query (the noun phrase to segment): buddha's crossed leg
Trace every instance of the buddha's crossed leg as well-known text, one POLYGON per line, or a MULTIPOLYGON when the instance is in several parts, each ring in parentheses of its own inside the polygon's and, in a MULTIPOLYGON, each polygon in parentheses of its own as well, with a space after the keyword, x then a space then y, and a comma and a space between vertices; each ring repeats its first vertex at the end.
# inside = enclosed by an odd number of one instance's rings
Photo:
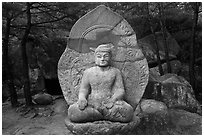
POLYGON ((112 107, 112 108, 109 109, 103 106, 103 107, 97 109, 92 106, 87 106, 84 110, 80 110, 78 107, 78 104, 76 103, 70 106, 68 110, 68 118, 73 122, 79 122, 77 123, 84 122, 90 122, 100 120, 108 120, 118 122, 129 122, 132 120, 133 114, 133 108, 129 104, 124 101, 116 101, 112 107))

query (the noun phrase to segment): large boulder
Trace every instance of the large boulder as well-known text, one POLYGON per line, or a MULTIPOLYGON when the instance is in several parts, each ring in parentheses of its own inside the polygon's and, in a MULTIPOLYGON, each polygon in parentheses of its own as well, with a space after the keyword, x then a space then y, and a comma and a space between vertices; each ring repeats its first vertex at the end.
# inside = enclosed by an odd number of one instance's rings
POLYGON ((202 133, 202 116, 198 115, 199 114, 189 112, 184 110, 178 109, 169 109, 168 114, 169 112, 170 122, 171 122, 170 124, 172 128, 169 131, 170 134, 174 134, 187 135, 201 135, 202 133))
POLYGON ((140 118, 140 122, 137 126, 136 128, 135 126, 134 134, 141 135, 168 135, 167 129, 168 129, 169 122, 169 118, 168 113, 167 111, 156 111, 152 113, 143 113, 139 114, 140 118))
POLYGON ((140 119, 140 123, 136 126, 134 132, 133 130, 132 134, 143 135, 195 135, 193 134, 198 135, 202 134, 202 116, 198 115, 199 114, 189 112, 185 110, 172 108, 170 109, 167 107, 165 103, 151 99, 142 99, 140 103, 137 107, 135 113, 135 117, 140 119))
POLYGON ((151 113, 146 113, 140 114, 140 120, 141 122, 135 127, 134 134, 141 135, 201 135, 202 133, 202 116, 199 115, 195 113, 191 113, 187 111, 178 109, 169 109, 166 111, 158 111, 151 113))
POLYGON ((150 74, 149 82, 144 95, 143 97, 146 98, 151 99, 155 99, 163 102, 170 108, 179 108, 187 110, 191 112, 195 112, 196 113, 201 114, 201 107, 199 103, 196 99, 194 93, 194 92, 190 84, 182 77, 175 74, 168 74, 161 76, 150 74))
POLYGON ((166 104, 160 101, 159 101, 152 99, 142 99, 140 103, 137 106, 134 113, 133 118, 133 119, 135 118, 137 119, 138 117, 142 117, 147 114, 153 114, 158 112, 161 113, 167 113, 168 108, 167 108, 166 104))
POLYGON ((147 61, 139 47, 136 38, 136 34, 126 20, 119 15, 115 13, 108 8, 102 5, 103 6, 99 6, 85 15, 80 19, 76 23, 73 27, 70 33, 69 38, 68 44, 58 63, 58 76, 61 87, 66 101, 70 105, 77 101, 78 97, 78 92, 84 70, 95 65, 94 60, 94 53, 91 49, 96 48, 99 44, 106 43, 113 43, 114 47, 112 51, 112 60, 111 65, 117 68, 121 71, 123 76, 126 93, 125 99, 134 108, 136 107, 143 95, 146 86, 148 81, 148 77, 149 71, 147 61))

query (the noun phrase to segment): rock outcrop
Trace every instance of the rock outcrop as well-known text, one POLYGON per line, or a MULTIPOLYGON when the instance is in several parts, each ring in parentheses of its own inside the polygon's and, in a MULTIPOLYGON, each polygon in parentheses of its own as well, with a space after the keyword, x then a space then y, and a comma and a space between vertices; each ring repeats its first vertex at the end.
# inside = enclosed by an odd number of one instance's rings
POLYGON ((144 98, 155 99, 163 102, 170 108, 178 108, 190 111, 191 112, 197 113, 200 114, 202 113, 201 107, 199 103, 196 99, 194 93, 194 92, 190 84, 182 77, 175 74, 168 74, 161 76, 162 77, 150 73, 150 75, 149 82, 144 95, 144 98))

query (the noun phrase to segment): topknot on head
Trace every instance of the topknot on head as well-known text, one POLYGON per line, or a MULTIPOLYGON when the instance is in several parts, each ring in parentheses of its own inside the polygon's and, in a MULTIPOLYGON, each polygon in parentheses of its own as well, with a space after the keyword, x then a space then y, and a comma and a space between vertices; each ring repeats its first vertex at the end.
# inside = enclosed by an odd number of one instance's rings
POLYGON ((95 53, 100 52, 107 52, 111 53, 111 49, 115 46, 111 43, 107 43, 109 44, 102 44, 98 46, 95 50, 95 53))

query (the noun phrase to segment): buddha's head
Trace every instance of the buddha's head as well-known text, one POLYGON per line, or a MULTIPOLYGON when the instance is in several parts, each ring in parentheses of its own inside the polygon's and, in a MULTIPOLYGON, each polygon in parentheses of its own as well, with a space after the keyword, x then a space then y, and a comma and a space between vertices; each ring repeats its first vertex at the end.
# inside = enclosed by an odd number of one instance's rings
POLYGON ((114 45, 110 43, 108 44, 102 44, 98 46, 95 50, 95 64, 100 67, 104 67, 109 66, 111 58, 111 49, 113 46, 114 45))

